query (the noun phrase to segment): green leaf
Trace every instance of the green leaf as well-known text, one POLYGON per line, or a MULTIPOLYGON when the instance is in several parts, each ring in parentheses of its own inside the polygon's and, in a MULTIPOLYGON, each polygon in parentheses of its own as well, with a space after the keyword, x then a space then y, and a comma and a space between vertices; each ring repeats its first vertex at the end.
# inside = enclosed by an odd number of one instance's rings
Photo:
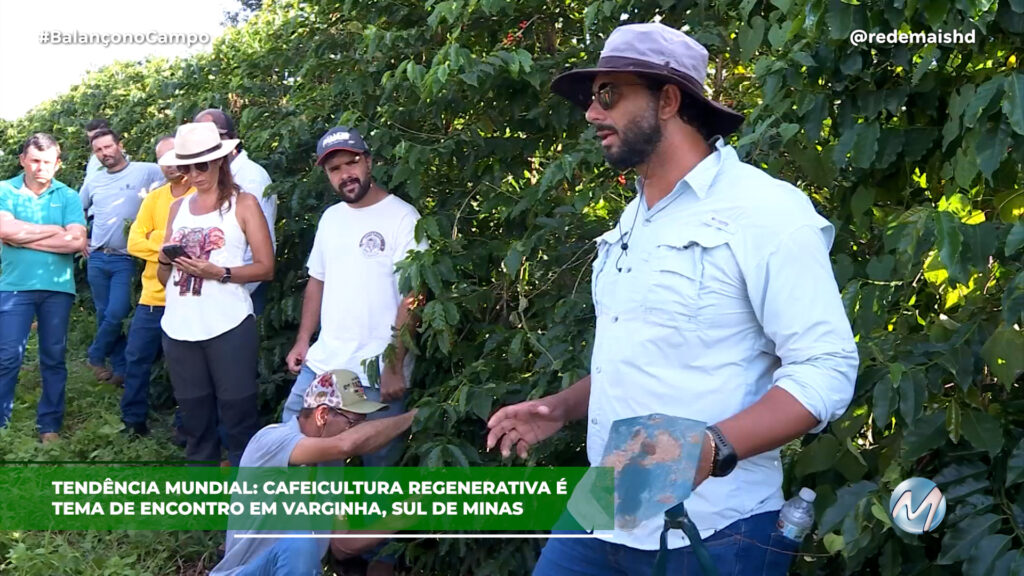
POLYGON ((1024 350, 1024 333, 1006 324, 1002 324, 992 335, 982 348, 981 354, 992 372, 1001 383, 1009 389, 1018 376, 1024 371, 1024 354, 1020 351, 1024 350))
POLYGON ((876 383, 872 397, 873 404, 872 409, 875 424, 884 430, 888 428, 891 418, 892 408, 895 406, 898 399, 896 391, 888 378, 884 378, 876 383))
POLYGON ((1018 442, 1016 447, 1012 452, 1007 462, 1006 479, 1005 484, 1006 488, 1020 482, 1024 482, 1024 438, 1018 442))
POLYGON ((505 273, 510 277, 515 277, 518 273, 523 260, 520 243, 516 243, 510 247, 506 256, 503 262, 505 273))
POLYGON ((851 199, 851 211, 854 216, 858 216, 867 212, 874 202, 875 192, 873 188, 864 186, 859 186, 851 199))
POLYGON ((917 85, 926 73, 936 64, 936 60, 940 53, 938 48, 933 45, 929 45, 919 53, 920 59, 913 72, 911 82, 913 85, 917 85))
POLYGON ((843 550, 844 544, 844 538, 840 534, 829 533, 824 536, 823 541, 826 549, 830 554, 834 554, 843 550))
POLYGON ((858 124, 855 130, 855 134, 851 152, 851 163, 855 166, 861 168, 869 168, 875 157, 878 147, 878 141, 880 130, 878 124, 872 121, 867 123, 858 124))
POLYGON ((760 45, 764 36, 766 21, 759 16, 754 16, 751 20, 749 26, 743 26, 739 32, 738 37, 740 48, 740 57, 744 60, 750 60, 756 50, 760 45))
MULTIPOLYGON (((1003 309, 1003 317, 1004 323, 1008 325, 1017 324, 1024 325, 1024 270, 1022 270, 1012 281, 1005 291, 1002 297, 1001 302, 1003 309)), ((1011 380, 1004 383, 1009 387, 1011 384, 1011 380)))
POLYGON ((1017 222, 1012 227, 1006 241, 1004 253, 1008 257, 1017 252, 1024 244, 1024 222, 1017 222))
POLYGON ((830 434, 823 434, 807 446, 801 449, 797 459, 795 470, 797 476, 801 477, 830 468, 835 462, 840 454, 840 446, 838 440, 830 434))
POLYGON ((974 548, 962 566, 962 573, 966 576, 989 576, 996 559, 1010 549, 1011 537, 1003 534, 992 534, 982 539, 974 548))
POLYGON ((946 424, 946 429, 951 440, 955 443, 959 443, 962 427, 962 422, 961 409, 959 403, 954 400, 949 405, 947 409, 946 424))
POLYGON ((969 517, 979 515, 989 511, 995 506, 995 502, 992 496, 984 493, 977 493, 971 495, 964 499, 959 501, 952 509, 952 513, 947 514, 943 522, 950 526, 957 524, 969 517))
POLYGON ((792 54, 791 56, 795 61, 804 66, 808 67, 812 67, 816 65, 816 63, 811 55, 805 52, 799 51, 792 54))
POLYGON ((962 188, 969 189, 972 187, 973 181, 979 170, 977 158, 974 153, 967 150, 967 146, 963 146, 956 154, 954 158, 954 175, 956 183, 962 188))
POLYGON ((919 417, 923 410, 923 405, 926 393, 925 384, 921 378, 905 377, 900 382, 899 386, 900 402, 900 414, 906 423, 912 423, 919 417))
POLYGON ((800 126, 797 124, 789 123, 785 123, 779 128, 778 132, 782 137, 782 142, 784 143, 787 141, 800 130, 800 126))
POLYGON ((963 411, 962 418, 962 429, 964 437, 975 447, 989 452, 990 456, 995 456, 1003 446, 1002 430, 998 420, 987 413, 972 409, 963 411))
POLYGON ((863 62, 861 54, 855 50, 846 54, 840 61, 840 69, 843 74, 847 76, 853 76, 861 72, 863 62))
POLYGON ((469 410, 478 417, 485 422, 489 419, 493 401, 494 398, 489 390, 479 390, 473 390, 470 394, 470 399, 469 410))
POLYGON ((904 436, 902 441, 903 457, 908 460, 914 460, 928 452, 942 445, 946 441, 945 421, 946 417, 945 410, 941 410, 925 415, 917 419, 909 429, 904 432, 904 436))
POLYGON ((879 559, 879 570, 881 576, 900 576, 903 572, 903 565, 901 561, 900 551, 900 547, 897 540, 890 539, 883 547, 882 553, 879 559))
POLYGON ((767 36, 772 48, 777 50, 783 47, 788 37, 789 24, 788 22, 786 26, 779 24, 773 25, 769 30, 767 36))
POLYGON ((962 252, 963 236, 960 230, 961 224, 955 216, 948 212, 937 212, 935 216, 937 237, 936 243, 941 261, 945 266, 950 280, 960 284, 967 284, 969 277, 969 272, 962 258, 962 252))
POLYGON ((945 486, 968 478, 985 475, 989 469, 983 463, 975 461, 961 462, 951 464, 945 467, 931 478, 934 482, 945 490, 945 486))
POLYGON ((973 96, 965 108, 964 112, 963 121, 964 126, 969 127, 974 127, 983 111, 988 105, 999 90, 1003 88, 1005 81, 1002 77, 996 77, 978 86, 973 96))
POLYGON ((848 514, 852 512, 859 503, 878 487, 875 483, 867 481, 861 481, 854 484, 845 486, 839 489, 836 496, 836 501, 823 513, 819 527, 819 533, 829 533, 842 522, 848 514))
POLYGON ((889 281, 892 277, 892 272, 895 265, 895 258, 890 254, 885 254, 871 259, 866 268, 868 275, 871 280, 882 281, 889 281))
POLYGON ((1005 93, 1002 103, 1002 111, 1007 118, 1014 132, 1024 135, 1024 73, 1016 72, 1006 78, 1004 87, 1005 93))
POLYGON ((992 174, 1006 157, 1011 143, 1011 128, 1006 124, 1001 122, 996 125, 990 126, 984 130, 976 145, 976 150, 979 168, 986 178, 990 178, 992 174))
POLYGON ((964 560, 970 555, 974 548, 982 539, 996 531, 1001 523, 1001 518, 993 513, 968 518, 947 531, 942 540, 942 546, 936 564, 950 564, 954 562, 964 560))
POLYGON ((857 7, 835 0, 831 0, 827 3, 825 19, 829 36, 833 40, 842 40, 847 41, 850 34, 855 28, 855 11, 857 7))
POLYGON ((1010 550, 995 560, 994 564, 989 576, 1018 576, 1024 573, 1024 550, 1010 550))

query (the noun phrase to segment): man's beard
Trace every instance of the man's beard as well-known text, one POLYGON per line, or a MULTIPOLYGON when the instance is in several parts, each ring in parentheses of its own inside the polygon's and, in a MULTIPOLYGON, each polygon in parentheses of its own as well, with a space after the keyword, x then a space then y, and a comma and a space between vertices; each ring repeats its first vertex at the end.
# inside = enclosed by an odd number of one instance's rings
POLYGON ((109 156, 104 156, 100 157, 100 161, 103 166, 109 168, 119 165, 123 159, 123 156, 119 155, 111 155, 109 156))
POLYGON ((663 135, 657 115, 657 101, 653 101, 647 111, 621 130, 616 130, 620 141, 619 150, 605 149, 603 153, 606 160, 612 167, 621 170, 633 168, 646 162, 660 143, 663 135))
POLYGON ((359 203, 368 194, 370 187, 370 180, 368 177, 366 181, 356 178, 351 178, 341 182, 340 182, 336 190, 340 196, 342 201, 349 204, 359 203), (359 186, 353 195, 344 192, 344 188, 353 181, 359 182, 359 186))

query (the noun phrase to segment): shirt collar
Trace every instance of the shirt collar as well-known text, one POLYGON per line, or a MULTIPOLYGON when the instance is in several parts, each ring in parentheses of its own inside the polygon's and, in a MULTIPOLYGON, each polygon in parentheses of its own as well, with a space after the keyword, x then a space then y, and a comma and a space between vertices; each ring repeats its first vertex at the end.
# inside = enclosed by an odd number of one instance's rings
MULTIPOLYGON (((67 187, 64 184, 55 178, 52 178, 49 185, 38 197, 40 198, 58 189, 67 187)), ((17 191, 24 187, 24 171, 6 182, 10 185, 13 190, 17 191)))
POLYGON ((700 199, 704 199, 711 190, 715 178, 727 159, 726 149, 731 150, 720 136, 715 136, 710 143, 713 149, 711 153, 689 172, 680 182, 687 182, 700 199))
MULTIPOLYGON (((669 194, 650 210, 647 209, 646 203, 641 202, 641 208, 645 214, 653 214, 658 212, 662 206, 668 205, 672 199, 685 193, 687 188, 692 189, 698 199, 704 199, 711 191, 716 177, 721 170, 737 158, 734 149, 725 143, 721 136, 715 136, 709 143, 713 149, 709 155, 703 159, 680 180, 669 194)), ((638 176, 635 181, 635 189, 642 192, 643 178, 638 176)))

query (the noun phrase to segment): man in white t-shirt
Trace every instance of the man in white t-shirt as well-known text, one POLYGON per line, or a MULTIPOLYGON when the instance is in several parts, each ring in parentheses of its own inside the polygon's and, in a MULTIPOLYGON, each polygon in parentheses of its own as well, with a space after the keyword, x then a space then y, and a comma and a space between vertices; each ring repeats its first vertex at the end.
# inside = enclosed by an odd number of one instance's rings
MULTIPOLYGON (((288 369, 299 374, 284 407, 282 421, 287 422, 299 412, 304 392, 316 375, 335 369, 353 370, 367 386, 367 397, 389 404, 393 413, 403 411, 413 360, 397 335, 407 326, 416 297, 401 294, 395 265, 406 257, 409 251, 425 249, 426 243, 417 243, 414 232, 419 215, 415 208, 377 185, 371 178, 372 160, 369 149, 357 130, 337 126, 322 136, 317 147, 317 164, 322 167, 342 201, 327 209, 321 217, 308 263, 309 279, 305 290, 301 321, 295 343, 287 358, 288 369), (375 387, 361 364, 366 360, 380 356, 392 342, 395 350, 394 358, 380 360, 380 388, 375 387), (309 345, 319 326, 320 332, 315 344, 309 345)), ((380 451, 363 457, 364 464, 371 466, 394 466, 401 455, 404 442, 399 438, 380 451)))

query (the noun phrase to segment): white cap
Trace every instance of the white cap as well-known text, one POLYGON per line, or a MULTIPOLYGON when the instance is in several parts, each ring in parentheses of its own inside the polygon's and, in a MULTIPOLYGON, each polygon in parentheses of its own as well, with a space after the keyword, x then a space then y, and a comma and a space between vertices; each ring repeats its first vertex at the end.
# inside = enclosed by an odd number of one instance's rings
POLYGON ((800 489, 799 494, 800 498, 808 502, 814 502, 816 497, 816 493, 812 489, 804 487, 800 489))

